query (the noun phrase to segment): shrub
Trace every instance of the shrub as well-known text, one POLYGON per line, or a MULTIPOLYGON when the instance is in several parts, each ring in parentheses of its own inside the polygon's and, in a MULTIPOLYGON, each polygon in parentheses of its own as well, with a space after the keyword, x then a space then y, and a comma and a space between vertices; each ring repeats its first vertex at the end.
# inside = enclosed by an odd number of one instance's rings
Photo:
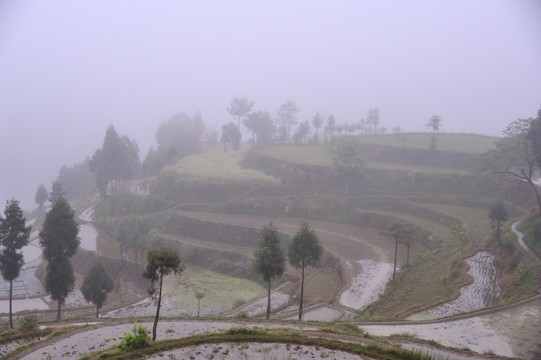
POLYGON ((37 316, 33 315, 29 316, 22 316, 18 318, 17 325, 17 330, 21 331, 22 332, 27 332, 35 330, 39 327, 38 318, 37 316))
POLYGON ((139 325, 135 323, 132 328, 132 333, 124 333, 123 339, 119 346, 122 351, 131 351, 131 350, 144 347, 149 346, 151 340, 147 333, 146 327, 139 325))

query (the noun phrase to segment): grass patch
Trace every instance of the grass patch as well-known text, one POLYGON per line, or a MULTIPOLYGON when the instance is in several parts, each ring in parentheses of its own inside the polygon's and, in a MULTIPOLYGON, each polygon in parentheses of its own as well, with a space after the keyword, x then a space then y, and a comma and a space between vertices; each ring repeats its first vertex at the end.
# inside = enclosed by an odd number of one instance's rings
POLYGON ((264 287, 257 283, 249 280, 234 277, 206 270, 200 271, 192 271, 190 273, 184 274, 179 278, 169 277, 166 284, 168 291, 167 296, 170 296, 173 304, 178 304, 178 307, 183 309, 189 315, 197 315, 197 300, 195 296, 195 290, 206 295, 201 299, 200 310, 201 314, 206 314, 215 315, 220 312, 232 310, 234 304, 244 303, 267 293, 264 287))

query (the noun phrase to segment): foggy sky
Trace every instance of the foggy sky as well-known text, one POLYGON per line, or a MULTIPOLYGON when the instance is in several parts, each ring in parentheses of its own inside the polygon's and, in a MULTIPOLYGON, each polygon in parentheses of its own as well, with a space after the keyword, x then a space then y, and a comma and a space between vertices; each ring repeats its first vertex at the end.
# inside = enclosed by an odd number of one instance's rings
POLYGON ((379 107, 381 124, 389 129, 399 125, 405 131, 425 131, 424 124, 431 115, 437 114, 443 117, 442 131, 500 135, 505 126, 518 118, 535 116, 541 104, 541 2, 533 0, 320 1, 308 0, 286 1, 138 1, 2 0, 0 6, 0 210, 4 209, 4 200, 14 197, 22 201, 23 209, 33 208, 36 189, 41 182, 49 189, 62 163, 70 166, 83 160, 101 146, 106 128, 112 123, 120 135, 127 135, 139 144, 141 159, 153 143, 157 126, 181 110, 189 114, 199 110, 208 126, 218 129, 231 119, 226 110, 233 97, 246 97, 255 102, 255 110, 266 110, 274 114, 279 105, 291 98, 300 109, 299 121, 309 120, 317 110, 326 117, 332 113, 339 123, 359 121, 373 107, 379 107))

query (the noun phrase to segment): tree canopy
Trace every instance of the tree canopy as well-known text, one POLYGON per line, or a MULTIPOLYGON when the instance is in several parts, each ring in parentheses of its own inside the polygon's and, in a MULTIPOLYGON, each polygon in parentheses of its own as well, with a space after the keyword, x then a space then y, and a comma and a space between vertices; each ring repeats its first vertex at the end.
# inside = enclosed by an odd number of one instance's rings
POLYGON ((238 98, 234 97, 227 109, 229 114, 237 118, 237 127, 240 133, 240 125, 242 120, 246 120, 248 116, 251 112, 254 105, 254 101, 250 102, 248 99, 244 97, 238 98))
POLYGON ((270 318, 270 313, 271 307, 270 302, 271 282, 272 278, 281 276, 285 269, 285 257, 283 248, 280 244, 280 240, 278 232, 276 228, 271 222, 263 227, 261 233, 261 237, 259 241, 258 247, 255 252, 253 266, 255 271, 263 276, 263 280, 267 283, 268 296, 267 301, 266 319, 270 318))
POLYGON ((113 280, 101 262, 96 262, 91 268, 86 275, 81 286, 81 291, 86 301, 92 302, 96 307, 96 318, 99 318, 99 310, 103 305, 107 299, 107 294, 114 288, 114 284, 113 280))
POLYGON ((277 115, 280 126, 280 134, 282 142, 291 142, 291 129, 296 125, 297 121, 297 116, 299 109, 296 105, 291 99, 282 104, 277 111, 277 115))
POLYGON ((537 164, 537 167, 541 169, 541 107, 538 111, 538 114, 537 118, 531 121, 526 138, 531 142, 531 147, 535 160, 537 164))
POLYGON ((4 212, 4 218, 0 216, 0 243, 2 246, 0 253, 0 272, 3 278, 10 283, 9 296, 9 314, 10 328, 13 328, 12 311, 12 300, 13 280, 17 278, 24 263, 23 254, 19 250, 28 244, 31 228, 26 226, 26 220, 19 205, 19 201, 13 199, 7 202, 4 212))
POLYGON ((79 227, 75 220, 75 215, 73 210, 64 198, 61 198, 54 203, 52 208, 47 214, 39 234, 44 259, 47 260, 46 275, 46 291, 50 294, 52 299, 58 301, 58 308, 57 319, 60 319, 61 313, 61 307, 67 296, 74 288, 75 277, 73 273, 73 267, 68 259, 77 252, 80 242, 77 236, 79 232, 79 227))
POLYGON ((66 193, 66 192, 63 187, 61 182, 55 180, 52 184, 51 191, 49 194, 49 201, 52 205, 53 204, 58 200, 65 197, 66 193))
POLYGON ((142 276, 150 281, 150 285, 148 292, 151 297, 157 300, 157 309, 153 329, 153 341, 155 341, 160 309, 161 305, 162 291, 163 277, 172 274, 179 275, 184 271, 185 267, 182 263, 178 254, 175 250, 165 247, 160 247, 162 248, 149 250, 147 254, 147 266, 142 276))
POLYGON ((400 221, 394 221, 386 227, 383 233, 384 234, 391 237, 395 240, 395 251, 394 258, 393 277, 393 281, 395 278, 397 263, 397 251, 399 242, 407 242, 411 237, 411 228, 404 223, 400 221))
POLYGON ((275 130, 273 120, 268 112, 262 111, 258 111, 250 114, 244 119, 243 123, 247 129, 253 133, 254 141, 255 145, 263 145, 271 143, 273 134, 275 130))

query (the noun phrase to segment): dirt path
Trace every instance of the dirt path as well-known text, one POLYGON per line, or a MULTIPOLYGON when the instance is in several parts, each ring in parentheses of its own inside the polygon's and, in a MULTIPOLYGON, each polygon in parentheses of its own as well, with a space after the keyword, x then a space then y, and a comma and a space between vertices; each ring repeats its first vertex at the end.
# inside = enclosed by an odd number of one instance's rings
POLYGON ((517 221, 512 224, 511 230, 517 235, 517 240, 520 246, 526 250, 532 257, 536 263, 540 264, 541 262, 541 258, 532 250, 528 246, 523 239, 525 235, 521 232, 516 229, 518 228, 516 228, 520 221, 517 221))

